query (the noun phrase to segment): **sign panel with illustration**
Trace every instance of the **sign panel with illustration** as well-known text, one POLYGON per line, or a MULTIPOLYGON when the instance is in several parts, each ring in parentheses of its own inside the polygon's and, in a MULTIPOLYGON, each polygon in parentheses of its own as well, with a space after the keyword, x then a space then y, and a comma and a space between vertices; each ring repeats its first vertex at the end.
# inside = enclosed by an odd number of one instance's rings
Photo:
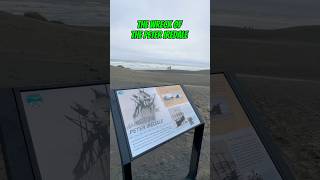
POLYGON ((116 94, 118 99, 123 122, 125 129, 132 157, 135 157, 184 132, 195 127, 201 123, 200 120, 192 106, 183 89, 180 85, 173 85, 171 86, 151 87, 145 88, 120 90, 116 90, 116 94))
POLYGON ((51 180, 64 179, 83 180, 98 179, 105 180, 109 179, 107 169, 108 165, 109 145, 109 123, 108 119, 109 115, 107 85, 103 84, 85 86, 39 90, 30 90, 21 92, 21 96, 27 129, 31 139, 35 157, 41 179, 51 180))

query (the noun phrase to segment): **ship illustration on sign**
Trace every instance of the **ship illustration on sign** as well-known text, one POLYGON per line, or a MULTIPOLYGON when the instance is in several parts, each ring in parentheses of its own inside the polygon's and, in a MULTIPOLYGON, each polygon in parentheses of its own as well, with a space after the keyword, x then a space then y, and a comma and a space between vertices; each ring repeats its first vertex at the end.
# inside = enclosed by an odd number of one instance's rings
POLYGON ((152 121, 156 120, 156 113, 158 109, 157 108, 155 100, 155 94, 152 95, 144 91, 144 89, 139 89, 137 93, 132 95, 131 99, 134 103, 134 111, 132 115, 134 121, 132 125, 131 123, 128 127, 129 128, 133 126, 140 125, 152 121))
POLYGON ((109 140, 109 131, 107 117, 108 117, 107 98, 106 93, 99 92, 95 89, 91 89, 94 94, 94 99, 92 99, 89 108, 86 108, 80 104, 74 103, 75 104, 69 107, 80 116, 76 118, 65 115, 65 118, 74 124, 79 127, 82 144, 82 148, 80 153, 80 157, 73 170, 74 180, 90 179, 90 177, 86 178, 90 170, 94 167, 100 166, 103 180, 107 180, 108 176, 106 172, 106 162, 109 151, 108 152, 109 140))

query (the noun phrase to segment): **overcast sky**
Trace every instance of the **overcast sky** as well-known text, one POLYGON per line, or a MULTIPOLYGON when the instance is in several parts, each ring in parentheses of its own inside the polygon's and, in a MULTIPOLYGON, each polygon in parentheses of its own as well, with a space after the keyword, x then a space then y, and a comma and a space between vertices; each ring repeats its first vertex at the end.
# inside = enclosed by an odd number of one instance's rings
POLYGON ((211 24, 217 25, 240 26, 251 26, 257 28, 268 28, 266 29, 275 28, 292 26, 307 25, 320 25, 320 0, 213 0, 211 4, 213 11, 211 14, 211 24))
POLYGON ((210 0, 194 1, 196 0, 164 0, 160 1, 140 0, 111 0, 110 7, 110 32, 111 43, 111 59, 131 60, 135 61, 162 62, 177 64, 183 64, 187 63, 192 64, 210 66, 210 0), (136 20, 145 19, 149 20, 154 19, 180 19, 184 20, 181 30, 189 30, 189 39, 179 40, 145 40, 147 39, 135 40, 131 40, 131 30, 135 30, 137 26, 136 20))

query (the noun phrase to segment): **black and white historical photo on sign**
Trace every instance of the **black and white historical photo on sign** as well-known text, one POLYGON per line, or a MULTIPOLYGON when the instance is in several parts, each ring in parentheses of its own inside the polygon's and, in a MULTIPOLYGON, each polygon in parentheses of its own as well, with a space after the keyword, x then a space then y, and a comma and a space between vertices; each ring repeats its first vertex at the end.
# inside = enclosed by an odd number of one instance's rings
POLYGON ((175 123, 176 123, 177 127, 181 126, 183 122, 184 123, 186 119, 186 118, 184 114, 179 107, 174 107, 176 108, 170 108, 169 111, 171 116, 175 123))
POLYGON ((27 121, 29 127, 40 172, 42 178, 50 180, 62 179, 81 180, 88 180, 95 179, 108 180, 108 175, 107 171, 108 167, 109 141, 109 119, 108 96, 106 85, 94 85, 90 86, 76 87, 59 89, 45 90, 23 92, 22 95, 27 121))
POLYGON ((181 86, 170 86, 156 87, 121 90, 117 90, 116 93, 119 103, 122 117, 131 150, 131 155, 134 157, 162 143, 187 130, 199 124, 200 122, 190 103, 183 93, 181 86), (174 90, 172 89, 180 91, 162 94, 164 92, 174 90))
POLYGON ((212 108, 212 112, 214 119, 215 120, 219 120, 228 118, 232 116, 231 109, 230 111, 230 106, 226 98, 227 97, 220 96, 222 97, 214 97, 213 99, 212 108))
POLYGON ((170 108, 169 111, 172 118, 176 124, 177 128, 178 127, 186 123, 190 123, 188 124, 192 125, 194 124, 193 118, 191 117, 187 117, 183 111, 182 111, 181 107, 172 107, 174 108, 170 108))

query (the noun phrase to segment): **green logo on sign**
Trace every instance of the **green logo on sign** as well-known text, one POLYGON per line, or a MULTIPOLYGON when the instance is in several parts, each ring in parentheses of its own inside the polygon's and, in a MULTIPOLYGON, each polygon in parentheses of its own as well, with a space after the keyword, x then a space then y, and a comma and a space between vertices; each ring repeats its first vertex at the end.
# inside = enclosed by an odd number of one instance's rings
POLYGON ((40 105, 43 101, 42 97, 38 94, 33 94, 35 95, 31 95, 27 96, 27 97, 26 99, 28 104, 32 106, 40 106, 40 105))

